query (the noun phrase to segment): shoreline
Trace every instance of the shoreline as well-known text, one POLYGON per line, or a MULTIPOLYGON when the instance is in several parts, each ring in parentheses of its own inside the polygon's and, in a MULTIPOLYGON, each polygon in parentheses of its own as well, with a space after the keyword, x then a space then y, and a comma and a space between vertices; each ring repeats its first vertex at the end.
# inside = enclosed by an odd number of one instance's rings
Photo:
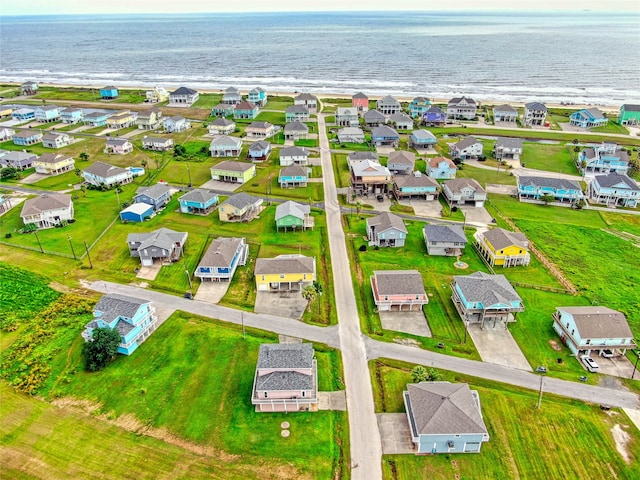
MULTIPOLYGON (((319 93, 308 90, 291 91, 287 90, 277 90, 271 91, 265 88, 268 95, 294 97, 302 93, 309 93, 321 100, 326 99, 351 99, 353 95, 342 92, 327 92, 319 93)), ((557 108, 572 109, 597 108, 606 113, 618 113, 620 106, 589 103, 561 103, 540 101, 549 108, 557 108)), ((539 100, 532 99, 525 101, 513 99, 509 100, 498 100, 488 99, 478 100, 472 95, 464 95, 475 99, 478 106, 489 105, 495 106, 506 104, 515 107, 524 107, 525 103, 539 100)), ((36 81, 39 86, 58 88, 99 89, 102 85, 40 82, 36 81)), ((145 91, 154 87, 131 84, 122 84, 115 87, 124 90, 141 90, 145 91)), ((200 88, 196 89, 199 93, 212 94, 222 94, 226 88, 200 88)), ((433 97, 426 95, 419 95, 429 99, 432 104, 447 104, 451 98, 433 97)), ((417 96, 397 95, 389 94, 400 102, 410 102, 417 96)), ((22 83, 9 81, 5 82, 0 79, 0 83, 19 87, 22 83)), ((386 95, 369 95, 369 100, 378 100, 386 95)), ((238 89, 242 95, 246 96, 249 90, 238 89)), ((179 87, 173 86, 169 88, 165 87, 168 92, 179 87)), ((8 99, 4 99, 0 103, 6 103, 8 99)), ((366 91, 361 92, 368 95, 366 91)))

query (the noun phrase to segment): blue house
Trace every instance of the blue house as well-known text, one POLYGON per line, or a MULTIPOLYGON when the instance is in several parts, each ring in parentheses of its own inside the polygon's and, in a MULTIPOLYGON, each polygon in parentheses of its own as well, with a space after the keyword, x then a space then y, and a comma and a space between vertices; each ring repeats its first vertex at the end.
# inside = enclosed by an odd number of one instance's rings
POLYGON ((412 147, 416 149, 432 149, 437 143, 437 139, 433 133, 427 130, 422 129, 413 131, 409 139, 409 142, 412 147))
POLYGON ((569 206, 584 198, 580 184, 576 181, 557 178, 551 178, 528 176, 519 176, 517 180, 518 193, 520 201, 538 201, 542 203, 540 199, 543 196, 553 196, 555 202, 567 204, 569 206))
POLYGON ((245 238, 235 238, 218 237, 211 244, 201 260, 194 274, 197 277, 202 281, 231 281, 238 266, 245 265, 248 255, 248 246, 245 241, 245 238))
POLYGON ((399 145, 400 137, 396 130, 390 127, 385 125, 381 125, 372 129, 371 134, 372 142, 377 146, 391 146, 396 147, 399 145))
POLYGON ((118 294, 109 294, 102 297, 94 309, 94 319, 86 325, 82 335, 85 341, 93 341, 93 331, 98 328, 104 328, 117 329, 121 339, 118 349, 118 353, 129 355, 135 351, 153 332, 157 325, 157 318, 154 308, 149 301, 118 294))
POLYGON ((235 104, 230 104, 221 103, 212 107, 211 115, 217 117, 227 117, 233 115, 235 110, 235 104))
POLYGON ((443 157, 439 157, 430 158, 427 165, 427 173, 429 177, 436 179, 451 179, 456 178, 457 168, 454 162, 450 159, 443 157))
POLYGON ((171 200, 171 188, 166 184, 158 183, 150 187, 139 187, 134 198, 134 203, 142 203, 152 205, 155 211, 157 211, 165 206, 171 200))
POLYGON ((20 109, 13 110, 11 114, 13 120, 16 120, 22 122, 35 119, 35 110, 30 108, 18 108, 20 109))
POLYGON ((582 109, 570 115, 570 124, 576 126, 584 128, 603 126, 607 125, 608 120, 603 112, 596 108, 592 108, 590 109, 582 109))
POLYGON ((269 155, 271 151, 271 144, 266 141, 261 140, 253 143, 249 146, 248 151, 248 157, 251 161, 256 162, 262 162, 267 160, 269 155))
POLYGON ((33 145, 42 141, 43 135, 40 131, 25 130, 16 133, 13 137, 13 144, 21 146, 28 146, 33 145))
POLYGON ((102 111, 95 111, 88 114, 84 115, 84 120, 85 124, 94 127, 102 126, 106 126, 109 115, 109 113, 102 111))
POLYGON ((268 97, 266 91, 260 87, 256 87, 248 92, 248 101, 256 105, 264 107, 266 105, 268 97))
POLYGON ((629 155, 627 151, 621 148, 617 144, 603 142, 601 145, 593 147, 587 148, 580 153, 578 166, 580 170, 584 169, 584 173, 607 173, 612 172, 627 173, 629 168, 629 155))
POLYGON ((435 106, 431 106, 422 116, 423 124, 428 125, 434 125, 436 126, 445 124, 446 118, 446 114, 439 107, 435 106))
POLYGON ((78 108, 73 108, 69 107, 61 110, 60 114, 60 118, 63 123, 72 124, 78 123, 82 121, 84 116, 83 114, 83 110, 78 108))
POLYGON ((123 222, 137 222, 141 223, 146 219, 151 217, 154 213, 154 209, 152 205, 147 204, 143 203, 134 203, 120 212, 120 217, 123 222))
POLYGON ((206 215, 212 211, 219 200, 218 194, 212 191, 204 189, 195 189, 186 193, 186 194, 179 198, 180 210, 182 213, 186 213, 206 215))
POLYGON ((480 400, 477 391, 470 390, 468 384, 462 383, 438 382, 423 382, 416 384, 408 384, 403 396, 411 437, 416 446, 416 454, 461 453, 479 453, 482 443, 489 441, 489 434, 482 415, 480 400))
POLYGON ((278 181, 281 188, 302 187, 308 186, 307 185, 310 168, 294 164, 281 169, 279 173, 278 181))
POLYGON ((613 207, 618 206, 636 208, 640 200, 640 189, 635 181, 623 173, 613 172, 606 175, 597 175, 589 185, 589 198, 598 203, 613 207))
POLYGON ((434 179, 426 176, 417 170, 410 175, 396 175, 392 177, 393 188, 393 192, 397 200, 423 196, 425 200, 430 201, 437 199, 440 189, 439 185, 434 179))
POLYGON ((258 106, 252 103, 248 102, 240 102, 234 107, 233 115, 235 119, 253 119, 257 117, 259 112, 258 106))
POLYGON ((422 118, 424 114, 428 111, 431 106, 429 99, 425 97, 417 97, 412 100, 409 107, 410 114, 412 118, 422 118))
POLYGON ((53 122, 60 120, 61 116, 60 107, 53 105, 44 105, 35 108, 35 116, 36 120, 42 123, 46 123, 53 122))
POLYGON ((114 86, 107 86, 105 87, 100 89, 101 98, 104 100, 110 100, 114 99, 118 97, 118 89, 114 86))

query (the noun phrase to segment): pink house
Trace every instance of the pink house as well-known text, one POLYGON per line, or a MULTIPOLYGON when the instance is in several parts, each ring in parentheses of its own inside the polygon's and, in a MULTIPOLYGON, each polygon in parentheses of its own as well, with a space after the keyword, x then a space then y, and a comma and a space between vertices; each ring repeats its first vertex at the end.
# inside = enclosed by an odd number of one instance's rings
POLYGON ((413 310, 415 305, 419 311, 428 302, 428 298, 424 288, 423 280, 421 274, 415 270, 386 270, 384 271, 374 271, 370 279, 373 293, 374 301, 379 311, 388 311, 395 310, 399 311, 408 310, 413 310))
POLYGON ((369 104, 369 100, 367 95, 366 95, 361 92, 352 95, 352 107, 356 108, 360 112, 364 112, 368 111, 369 104))
POLYGON ((314 356, 314 351, 310 343, 300 343, 298 344, 264 344, 260 345, 258 361, 256 369, 252 394, 252 404, 256 406, 256 412, 280 412, 303 411, 317 408, 317 365, 314 356))
POLYGON ((121 155, 131 153, 133 150, 133 146, 131 142, 126 139, 115 138, 111 138, 106 141, 104 153, 109 154, 119 154, 121 155))

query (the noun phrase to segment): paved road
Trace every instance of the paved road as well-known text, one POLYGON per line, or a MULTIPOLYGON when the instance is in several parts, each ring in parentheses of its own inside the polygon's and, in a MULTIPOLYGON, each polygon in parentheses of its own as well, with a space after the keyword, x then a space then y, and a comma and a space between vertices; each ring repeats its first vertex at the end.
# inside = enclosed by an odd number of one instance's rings
POLYGON ((382 478, 382 444, 375 414, 372 389, 365 348, 364 337, 360 330, 359 319, 352 282, 349 258, 347 252, 344 232, 342 228, 341 211, 338 199, 328 139, 326 133, 324 114, 318 114, 318 126, 324 182, 325 207, 335 293, 346 388, 347 404, 349 415, 352 479, 357 480, 374 480, 382 478))

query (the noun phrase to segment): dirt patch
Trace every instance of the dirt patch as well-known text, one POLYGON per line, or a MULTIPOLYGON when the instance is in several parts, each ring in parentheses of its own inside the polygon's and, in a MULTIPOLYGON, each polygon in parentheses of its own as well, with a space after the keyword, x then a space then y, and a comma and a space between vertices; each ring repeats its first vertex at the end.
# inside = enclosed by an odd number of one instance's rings
POLYGON ((420 347, 420 343, 414 339, 408 338, 394 338, 393 342, 396 343, 407 346, 416 347, 420 347))
POLYGON ((616 448, 627 464, 631 463, 629 452, 627 450, 627 443, 631 440, 631 436, 624 430, 620 424, 615 424, 611 430, 616 444, 616 448))
POLYGON ((556 351, 560 351, 562 350, 562 346, 555 340, 551 339, 550 341, 549 339, 549 343, 554 350, 556 351))
POLYGON ((78 399, 71 397, 64 397, 53 400, 51 404, 59 408, 68 408, 81 411, 82 413, 89 414, 93 413, 101 408, 101 404, 84 399, 78 399))

